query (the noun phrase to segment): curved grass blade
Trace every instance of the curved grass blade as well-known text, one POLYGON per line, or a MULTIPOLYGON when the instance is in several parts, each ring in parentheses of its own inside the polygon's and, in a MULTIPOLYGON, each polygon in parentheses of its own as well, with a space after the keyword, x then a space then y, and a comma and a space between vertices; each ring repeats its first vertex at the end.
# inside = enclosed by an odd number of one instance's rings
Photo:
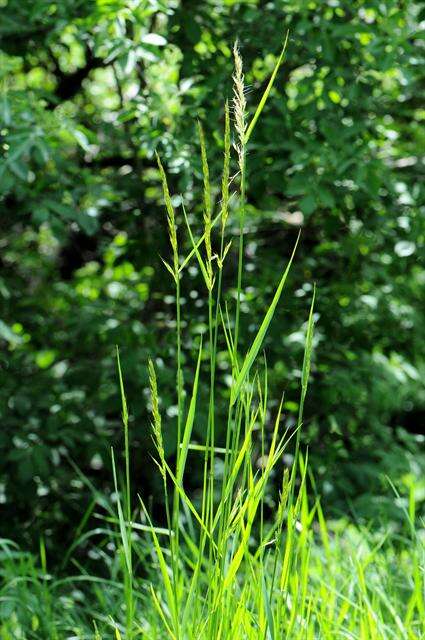
POLYGON ((283 47, 276 64, 264 93, 259 103, 255 113, 252 119, 247 128, 245 135, 245 144, 247 144, 254 129, 258 119, 263 109, 273 85, 278 71, 281 64, 283 60, 287 45, 289 34, 288 30, 283 47))
POLYGON ((269 326, 280 298, 286 280, 296 251, 300 235, 299 233, 288 264, 278 286, 271 304, 266 314, 244 362, 240 372, 237 377, 231 392, 231 405, 234 405, 239 395, 241 388, 262 345, 264 338, 269 326))
POLYGON ((198 357, 192 393, 182 441, 181 446, 181 452, 179 458, 178 466, 176 475, 178 484, 181 485, 182 483, 184 472, 187 456, 194 420, 196 408, 197 396, 202 350, 202 336, 201 338, 198 357))

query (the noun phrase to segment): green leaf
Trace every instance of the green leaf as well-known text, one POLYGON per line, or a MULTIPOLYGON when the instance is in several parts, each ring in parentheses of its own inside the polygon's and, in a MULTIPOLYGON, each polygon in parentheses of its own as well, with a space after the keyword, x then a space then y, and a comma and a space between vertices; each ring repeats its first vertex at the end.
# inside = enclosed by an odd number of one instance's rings
POLYGON ((56 352, 53 350, 43 350, 36 353, 35 359, 37 366, 42 369, 46 369, 52 365, 55 360, 56 356, 56 352))
POLYGON ((275 66, 267 86, 261 99, 258 105, 255 113, 252 119, 247 128, 245 135, 245 144, 247 144, 254 129, 258 119, 263 109, 273 85, 278 71, 281 64, 283 60, 287 45, 289 34, 288 30, 283 47, 275 66))
POLYGON ((99 224, 98 220, 94 217, 82 212, 78 212, 77 217, 77 223, 86 234, 90 236, 94 235, 99 228, 99 224))
POLYGON ((231 406, 235 403, 239 395, 242 386, 260 349, 278 303, 294 257, 299 239, 300 235, 299 233, 287 267, 284 272, 277 288, 271 304, 266 314, 244 362, 240 372, 231 390, 231 406))
POLYGON ((115 491, 117 499, 117 504, 119 523, 120 535, 123 546, 126 565, 129 576, 133 575, 132 574, 132 565, 131 550, 129 540, 129 535, 131 535, 131 531, 130 534, 127 529, 121 504, 121 501, 118 489, 117 475, 114 455, 113 448, 111 448, 111 454, 113 475, 115 491))
POLYGON ((299 203, 299 206, 301 210, 305 215, 309 215, 315 211, 316 207, 316 203, 315 199, 313 195, 310 194, 303 197, 299 203))
POLYGON ((197 395, 202 351, 202 336, 201 338, 197 363, 191 398, 182 440, 178 466, 176 475, 178 484, 181 485, 182 483, 188 450, 192 431, 196 408, 197 395))

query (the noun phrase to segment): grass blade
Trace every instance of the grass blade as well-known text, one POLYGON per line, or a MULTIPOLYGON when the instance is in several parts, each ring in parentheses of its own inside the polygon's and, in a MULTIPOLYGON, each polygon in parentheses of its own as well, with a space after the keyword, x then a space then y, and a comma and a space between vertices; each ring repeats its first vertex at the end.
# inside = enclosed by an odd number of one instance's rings
POLYGON ((128 536, 128 532, 122 509, 121 502, 119 495, 117 477, 115 460, 113 448, 111 448, 112 465, 114 484, 115 491, 117 498, 117 505, 119 522, 119 526, 121 538, 123 546, 125 559, 128 573, 131 577, 132 574, 132 564, 131 553, 128 536))
POLYGON ((242 386, 260 349, 278 303, 294 257, 299 239, 300 235, 299 233, 288 264, 276 290, 274 297, 255 338, 242 366, 241 370, 236 379, 231 392, 231 405, 234 405, 239 395, 242 386))
POLYGON ((178 484, 181 485, 182 483, 189 445, 193 426, 196 408, 197 396, 202 350, 202 338, 201 338, 196 369, 194 381, 190 403, 182 440, 178 466, 176 475, 178 484))
POLYGON ((276 64, 264 93, 259 103, 255 113, 247 128, 245 135, 245 144, 247 144, 254 129, 258 119, 263 109, 273 85, 278 71, 281 64, 283 60, 287 45, 289 33, 289 30, 286 35, 285 41, 283 47, 276 64))

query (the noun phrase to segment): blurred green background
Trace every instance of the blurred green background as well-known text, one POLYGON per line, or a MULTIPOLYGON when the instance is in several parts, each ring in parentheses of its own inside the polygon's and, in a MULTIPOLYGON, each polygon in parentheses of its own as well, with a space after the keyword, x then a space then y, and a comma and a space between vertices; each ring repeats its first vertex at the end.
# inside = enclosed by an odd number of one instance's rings
MULTIPOLYGON (((0 318, 0 484, 1 536, 14 530, 28 545, 43 531, 50 545, 68 542, 89 501, 89 492, 75 468, 75 462, 99 490, 110 491, 110 446, 121 444, 120 409, 114 349, 120 346, 131 418, 134 485, 155 503, 161 490, 150 459, 152 448, 149 431, 147 357, 156 356, 169 457, 173 457, 175 399, 174 389, 173 287, 161 261, 169 252, 160 184, 154 153, 160 153, 178 207, 182 195, 196 230, 201 228, 201 171, 195 121, 199 118, 207 134, 211 177, 220 185, 224 100, 231 99, 232 45, 238 37, 244 61, 249 104, 255 108, 273 68, 287 29, 290 33, 286 59, 250 144, 242 341, 246 347, 269 302, 280 271, 301 228, 301 242, 287 288, 266 343, 272 398, 277 402, 284 391, 287 424, 295 422, 304 334, 313 281, 317 283, 315 351, 303 439, 309 446, 311 466, 328 512, 375 518, 392 508, 386 474, 403 487, 424 470, 423 425, 425 413, 424 223, 424 8, 420 2, 397 0, 254 0, 236 3, 232 0, 1 0, 0 41, 0 318)), ((206 302, 194 262, 183 280, 185 337, 184 354, 191 368, 193 338, 205 329, 206 302)), ((235 282, 236 258, 232 253, 226 275, 228 286, 235 282)), ((216 401, 223 404, 228 393, 225 369, 216 401)), ((205 425, 201 409, 195 428, 200 439, 205 425)), ((425 483, 418 485, 418 501, 425 500, 425 483)), ((190 246, 182 225, 181 239, 190 246)))

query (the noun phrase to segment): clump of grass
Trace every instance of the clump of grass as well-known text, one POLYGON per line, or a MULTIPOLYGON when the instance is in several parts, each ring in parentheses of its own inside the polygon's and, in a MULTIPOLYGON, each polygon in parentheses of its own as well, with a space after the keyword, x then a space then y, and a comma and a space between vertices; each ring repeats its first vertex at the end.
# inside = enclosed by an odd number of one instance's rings
POLYGON ((93 535, 101 538, 94 550, 110 570, 109 578, 89 577, 78 564, 79 577, 53 581, 48 575, 45 551, 41 546, 41 565, 5 541, 0 548, 3 561, 0 588, 0 613, 9 612, 0 624, 0 638, 94 638, 98 640, 110 638, 160 640, 295 640, 351 638, 366 640, 425 638, 424 571, 424 549, 416 525, 414 486, 406 513, 409 533, 397 539, 344 523, 327 523, 309 475, 307 453, 301 451, 300 440, 313 344, 314 320, 314 293, 305 327, 305 350, 302 369, 298 420, 294 429, 285 429, 281 403, 270 425, 267 367, 261 356, 264 339, 284 290, 298 240, 278 282, 269 306, 247 353, 241 353, 239 337, 244 248, 243 244, 246 179, 246 149, 284 56, 284 48, 253 117, 248 122, 241 55, 235 46, 234 101, 235 157, 232 164, 231 110, 225 104, 224 150, 219 209, 214 216, 206 140, 202 128, 198 127, 203 177, 203 234, 196 239, 183 206, 183 215, 192 247, 188 255, 181 255, 175 214, 164 169, 157 158, 163 188, 172 258, 166 265, 176 288, 176 384, 177 406, 175 466, 171 467, 165 456, 157 379, 153 361, 149 361, 153 440, 156 451, 155 460, 163 483, 167 527, 156 527, 142 498, 133 509, 130 500, 130 445, 128 412, 119 357, 118 364, 125 446, 125 471, 122 487, 113 454, 112 459, 117 511, 94 492, 96 499, 108 510, 104 520, 118 529, 100 527, 93 535), (190 390, 184 382, 180 282, 188 265, 195 259, 202 273, 208 305, 208 331, 200 338, 190 390), (225 345, 231 376, 227 407, 225 447, 220 446, 215 435, 218 417, 215 400, 218 347, 225 345), (223 289, 223 272, 232 240, 226 237, 229 215, 239 215, 237 295, 232 308, 223 289), (200 378, 209 381, 208 409, 205 442, 193 442, 200 378), (195 502, 185 489, 189 460, 203 467, 201 498, 195 502), (272 518, 264 517, 270 477, 283 477, 272 518), (294 461, 290 469, 283 467, 282 456, 289 447, 294 447, 294 461), (240 190, 231 196, 231 167, 236 164, 240 190), (84 599, 75 595, 82 583, 87 586, 84 599), (111 555, 105 552, 108 544, 116 551, 111 555))
MULTIPOLYGON (((282 430, 282 403, 269 429, 267 366, 258 361, 266 334, 280 300, 295 253, 298 239, 247 354, 239 351, 241 293, 243 276, 247 146, 284 56, 286 41, 269 83, 252 119, 248 122, 242 59, 236 44, 234 48, 235 67, 233 105, 235 162, 239 179, 239 190, 233 199, 233 212, 239 216, 238 264, 235 308, 230 308, 222 287, 222 274, 230 244, 226 235, 230 201, 231 133, 229 107, 225 106, 224 154, 221 187, 221 204, 214 219, 207 148, 202 127, 198 124, 203 181, 203 235, 196 240, 183 205, 183 213, 192 248, 188 256, 179 255, 175 217, 164 170, 158 158, 174 262, 169 266, 176 288, 177 397, 178 401, 176 466, 171 469, 163 453, 157 386, 153 365, 149 364, 152 396, 153 430, 167 505, 167 536, 158 533, 143 502, 141 506, 150 533, 156 577, 150 582, 151 605, 157 614, 157 625, 153 631, 143 621, 143 612, 134 611, 133 625, 125 633, 130 638, 140 629, 141 636, 187 640, 216 639, 353 638, 419 637, 424 631, 422 593, 424 582, 419 555, 415 555, 415 576, 410 589, 394 585, 390 589, 382 588, 382 581, 388 582, 388 567, 381 549, 382 540, 374 548, 363 531, 363 549, 348 560, 343 551, 350 534, 330 533, 317 498, 310 499, 306 457, 300 453, 300 439, 313 343, 314 317, 314 293, 306 326, 305 354, 302 367, 299 412, 295 430, 282 430), (208 308, 208 328, 205 339, 200 341, 187 408, 183 402, 183 382, 180 281, 191 260, 196 260, 204 279, 208 308), (224 448, 217 447, 215 392, 217 380, 217 351, 219 343, 225 343, 231 373, 224 448), (192 433, 197 414, 199 377, 209 379, 208 419, 204 444, 192 443, 192 433), (195 503, 185 490, 188 456, 203 461, 203 483, 200 504, 195 503), (266 522, 264 515, 268 482, 273 474, 282 473, 282 485, 274 520, 266 522), (291 471, 282 467, 282 456, 293 440, 295 452, 291 471), (217 236, 212 231, 219 220, 217 236), (168 495, 173 503, 168 511, 168 495)), ((412 539, 413 546, 419 554, 418 540, 412 539)), ((125 523, 121 523, 121 532, 126 532, 125 523)))

